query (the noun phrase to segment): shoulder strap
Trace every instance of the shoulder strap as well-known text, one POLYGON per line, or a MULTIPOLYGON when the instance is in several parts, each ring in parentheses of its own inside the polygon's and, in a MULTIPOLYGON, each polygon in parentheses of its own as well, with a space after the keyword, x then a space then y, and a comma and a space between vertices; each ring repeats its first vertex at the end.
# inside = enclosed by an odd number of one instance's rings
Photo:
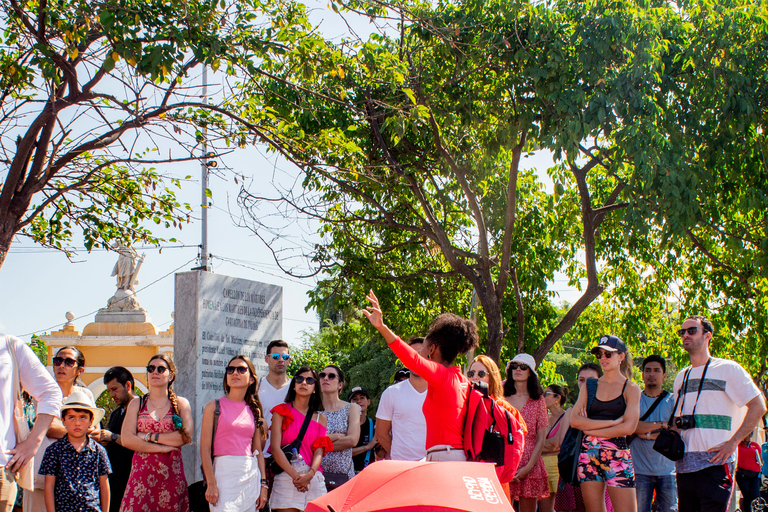
POLYGON ((302 442, 307 430, 312 417, 316 411, 308 410, 301 428, 299 433, 296 439, 298 445, 302 442))
POLYGON ((703 385, 708 368, 711 361, 711 356, 707 362, 703 370, 700 380, 697 394, 693 409, 691 415, 695 415, 695 412, 699 397, 702 390, 703 385))
POLYGON ((639 421, 645 421, 666 396, 669 394, 666 390, 662 390, 661 394, 659 395, 646 411, 639 419, 639 421))
POLYGON ((140 398, 139 409, 138 414, 140 414, 142 410, 143 410, 146 403, 148 397, 148 393, 143 395, 140 398))
MULTIPOLYGON (((678 391, 673 410, 668 420, 667 424, 669 428, 671 428, 677 409, 678 404, 680 401, 681 395, 684 395, 687 387, 687 381, 692 368, 688 368, 684 374, 680 389, 678 391)), ((681 410, 682 412, 682 405, 681 410)))
POLYGON ((213 460, 215 438, 218 424, 220 415, 220 399, 215 399, 215 406, 213 424, 211 442, 211 459, 213 460))
POLYGON ((591 378, 587 380, 586 385, 588 394, 587 397, 587 406, 586 410, 588 414, 590 410, 596 395, 598 384, 598 379, 591 378))

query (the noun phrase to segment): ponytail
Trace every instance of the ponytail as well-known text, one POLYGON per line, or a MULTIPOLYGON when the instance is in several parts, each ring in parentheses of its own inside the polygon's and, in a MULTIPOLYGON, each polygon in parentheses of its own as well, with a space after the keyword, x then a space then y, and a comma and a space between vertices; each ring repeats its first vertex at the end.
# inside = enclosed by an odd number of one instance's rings
POLYGON ((624 360, 620 364, 620 373, 624 375, 631 382, 633 378, 633 360, 631 355, 629 351, 625 352, 625 356, 624 360))

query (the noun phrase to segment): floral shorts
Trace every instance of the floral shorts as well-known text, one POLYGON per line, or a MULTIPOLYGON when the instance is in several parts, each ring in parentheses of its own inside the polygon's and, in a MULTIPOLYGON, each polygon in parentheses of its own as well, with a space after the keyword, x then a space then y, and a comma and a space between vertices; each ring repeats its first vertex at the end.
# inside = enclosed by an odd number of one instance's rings
POLYGON ((577 474, 579 482, 604 481, 609 487, 630 488, 635 488, 634 471, 630 452, 625 439, 621 438, 606 439, 585 435, 582 444, 582 448, 578 461, 577 474))

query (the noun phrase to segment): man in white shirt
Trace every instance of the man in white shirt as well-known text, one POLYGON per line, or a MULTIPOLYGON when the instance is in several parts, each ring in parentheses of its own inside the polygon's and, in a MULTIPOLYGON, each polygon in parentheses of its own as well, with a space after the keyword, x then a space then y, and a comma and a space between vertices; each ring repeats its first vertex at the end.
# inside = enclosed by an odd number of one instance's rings
POLYGON ((2 342, 0 342, 0 436, 0 468, 0 512, 9 512, 13 509, 16 493, 15 473, 32 461, 54 417, 60 415, 62 396, 59 386, 31 349, 18 338, 1 334, 2 342), (14 384, 13 379, 15 363, 20 382, 26 392, 37 400, 37 411, 35 423, 27 439, 17 445, 14 421, 14 384))
POLYGON ((713 335, 713 324, 706 318, 697 315, 687 318, 678 332, 684 348, 690 356, 691 365, 678 373, 674 385, 675 397, 680 393, 679 406, 675 407, 676 425, 685 443, 684 457, 676 462, 679 512, 726 512, 733 489, 733 478, 736 452, 739 442, 751 433, 766 410, 765 400, 750 376, 740 365, 733 361, 710 357, 709 343, 713 335))
MULTIPOLYGON (((272 409, 277 405, 285 402, 288 386, 291 380, 287 374, 290 361, 289 346, 284 340, 274 340, 268 344, 265 359, 269 369, 267 376, 259 380, 258 391, 259 399, 262 405, 267 428, 271 427, 272 409)), ((268 466, 271 455, 265 451, 270 446, 269 431, 263 449, 268 466)), ((266 476, 270 481, 270 490, 274 475, 266 476)))
MULTIPOLYGON (((389 453, 389 457, 393 460, 409 460, 413 461, 423 459, 426 455, 426 425, 422 408, 426 396, 427 384, 425 380, 412 371, 408 379, 393 385, 389 387, 382 393, 376 415, 376 438, 381 446, 389 453)), ((424 338, 414 338, 408 342, 411 347, 420 352, 424 342, 424 338)))

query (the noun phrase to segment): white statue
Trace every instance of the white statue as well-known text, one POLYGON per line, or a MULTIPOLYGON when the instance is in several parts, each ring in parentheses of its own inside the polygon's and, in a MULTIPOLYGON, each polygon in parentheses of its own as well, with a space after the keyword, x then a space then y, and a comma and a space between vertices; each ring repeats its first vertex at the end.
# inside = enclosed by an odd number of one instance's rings
POLYGON ((113 269, 112 275, 117 277, 116 285, 119 290, 128 290, 135 291, 134 285, 138 284, 137 276, 145 255, 139 256, 136 250, 119 242, 115 247, 115 251, 120 255, 113 269))

